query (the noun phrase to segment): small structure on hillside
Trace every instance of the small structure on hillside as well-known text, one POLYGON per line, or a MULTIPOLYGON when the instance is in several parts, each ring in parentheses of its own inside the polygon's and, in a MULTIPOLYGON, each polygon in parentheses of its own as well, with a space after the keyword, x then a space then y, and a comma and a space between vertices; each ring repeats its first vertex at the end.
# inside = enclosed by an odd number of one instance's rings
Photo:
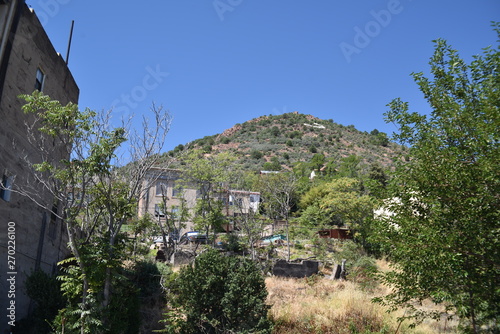
POLYGON ((318 234, 320 238, 329 238, 343 240, 352 239, 353 235, 352 231, 348 228, 332 228, 330 229, 326 229, 318 231, 318 234))

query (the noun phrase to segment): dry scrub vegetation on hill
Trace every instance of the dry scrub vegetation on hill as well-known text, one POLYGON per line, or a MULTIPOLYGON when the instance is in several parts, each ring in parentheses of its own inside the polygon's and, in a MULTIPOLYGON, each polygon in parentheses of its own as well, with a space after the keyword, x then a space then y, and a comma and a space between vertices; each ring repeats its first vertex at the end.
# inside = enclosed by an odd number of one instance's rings
MULTIPOLYGON (((322 120, 311 115, 306 115, 295 112, 278 115, 262 116, 234 126, 220 134, 203 137, 185 145, 179 145, 173 150, 167 153, 164 159, 168 160, 166 156, 177 158, 186 150, 195 149, 200 149, 206 154, 217 154, 223 152, 230 152, 236 155, 238 159, 238 163, 244 170, 257 171, 264 169, 276 168, 272 170, 287 169, 300 162, 309 161, 317 153, 322 154, 329 160, 336 162, 343 158, 353 155, 359 156, 365 165, 376 162, 383 166, 391 166, 395 157, 402 148, 394 143, 390 142, 386 134, 375 129, 369 133, 357 130, 353 125, 344 126, 336 123, 332 120, 322 120)), ((173 166, 178 167, 175 160, 173 166)))
MULTIPOLYGON (((272 305, 270 315, 275 323, 273 334, 311 333, 340 334, 349 333, 409 333, 421 334, 434 333, 456 333, 456 323, 444 319, 438 322, 433 320, 426 321, 415 328, 410 328, 408 322, 399 323, 398 317, 403 315, 402 311, 398 313, 387 313, 385 308, 370 301, 372 298, 381 294, 387 293, 386 287, 379 286, 371 292, 362 289, 359 285, 350 281, 334 281, 319 276, 310 278, 301 279, 269 277, 265 280, 268 290, 268 303, 272 305)), ((383 268, 388 265, 383 261, 378 261, 379 268, 383 268)))

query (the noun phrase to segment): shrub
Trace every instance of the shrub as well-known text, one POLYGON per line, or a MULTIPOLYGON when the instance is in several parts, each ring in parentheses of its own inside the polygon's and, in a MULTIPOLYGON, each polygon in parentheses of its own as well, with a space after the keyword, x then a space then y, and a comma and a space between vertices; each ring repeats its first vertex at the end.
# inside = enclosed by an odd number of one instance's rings
POLYGON ((267 292, 264 280, 255 263, 247 259, 223 256, 218 251, 210 249, 196 258, 194 265, 184 267, 171 287, 174 294, 172 302, 174 307, 170 310, 166 329, 171 332, 180 333, 231 333, 271 333, 271 324, 267 317, 269 306, 265 304, 267 292))
POLYGON ((256 159, 257 160, 262 158, 263 157, 263 153, 260 151, 256 150, 252 150, 250 154, 250 155, 252 159, 256 159))
POLYGON ((204 145, 202 151, 205 153, 210 153, 212 150, 212 145, 208 144, 206 145, 204 145))
POLYGON ((36 307, 32 316, 18 323, 14 329, 14 333, 49 333, 51 330, 49 323, 53 321, 57 314, 59 309, 63 308, 65 304, 65 300, 60 289, 60 282, 54 277, 50 276, 40 269, 31 273, 26 280, 26 291, 28 295, 35 303, 36 307))
POLYGON ((362 246, 352 241, 346 241, 342 243, 342 250, 335 255, 336 262, 340 263, 342 259, 346 259, 347 274, 347 278, 352 281, 359 284, 362 289, 371 290, 377 286, 377 281, 375 275, 377 272, 377 267, 374 258, 368 256, 362 246))

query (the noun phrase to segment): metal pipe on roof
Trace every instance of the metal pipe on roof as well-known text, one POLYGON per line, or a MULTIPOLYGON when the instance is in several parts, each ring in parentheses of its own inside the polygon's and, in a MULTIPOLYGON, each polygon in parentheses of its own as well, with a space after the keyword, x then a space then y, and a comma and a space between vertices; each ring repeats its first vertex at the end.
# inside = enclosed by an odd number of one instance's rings
POLYGON ((73 31, 74 25, 74 20, 72 20, 70 31, 70 34, 68 44, 66 59, 66 65, 68 65, 70 50, 72 38, 73 31))

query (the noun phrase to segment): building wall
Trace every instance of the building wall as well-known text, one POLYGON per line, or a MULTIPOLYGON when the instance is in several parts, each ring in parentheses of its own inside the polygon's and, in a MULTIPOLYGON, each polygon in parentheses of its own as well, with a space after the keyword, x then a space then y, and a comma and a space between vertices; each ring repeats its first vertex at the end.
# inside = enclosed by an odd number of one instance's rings
MULTIPOLYGON (((196 204, 197 196, 197 189, 193 186, 183 187, 182 192, 178 193, 180 184, 181 171, 170 169, 152 169, 143 183, 143 186, 146 191, 144 195, 139 200, 138 211, 138 215, 142 216, 149 213, 155 219, 160 219, 164 222, 164 219, 160 212, 158 212, 159 206, 163 201, 164 196, 169 212, 172 206, 179 207, 181 203, 181 198, 185 199, 187 207, 192 210, 196 204)), ((184 230, 189 231, 193 229, 193 223, 190 221, 185 221, 186 227, 184 230)))
MULTIPOLYGON (((0 178, 13 180, 16 187, 23 187, 27 182, 34 183, 28 178, 31 174, 25 162, 25 156, 31 161, 38 162, 35 148, 28 142, 25 121, 31 120, 20 110, 24 102, 18 98, 18 94, 31 94, 35 89, 37 69, 41 69, 46 76, 41 90, 53 99, 58 100, 63 104, 70 102, 78 103, 79 90, 69 70, 61 56, 57 54, 49 39, 35 14, 22 2, 17 16, 10 26, 1 28, 0 35, 9 37, 0 41, 3 46, 0 61, 1 72, 0 78, 0 178)), ((41 208, 29 199, 12 191, 8 200, 0 198, 0 281, 0 326, 0 334, 6 331, 8 318, 3 314, 12 298, 6 298, 11 285, 6 282, 9 272, 14 272, 8 266, 6 256, 8 249, 7 230, 9 223, 15 227, 15 305, 16 321, 27 315, 31 307, 29 298, 25 295, 24 282, 27 276, 37 267, 49 273, 53 273, 57 262, 68 255, 67 244, 67 234, 63 224, 46 210, 41 208)), ((51 209, 54 199, 48 194, 42 194, 45 201, 44 206, 51 209)), ((6 13, 7 6, 16 5, 16 0, 9 3, 0 5, 0 13, 6 13)), ((38 196, 43 191, 39 188, 38 196)), ((66 154, 60 150, 59 155, 66 154)), ((57 146, 51 148, 58 150, 57 146)))
MULTIPOLYGON (((166 169, 152 169, 147 179, 144 180, 143 187, 147 189, 145 195, 139 199, 139 216, 149 213, 156 219, 162 219, 161 215, 157 214, 159 204, 163 202, 163 194, 166 199, 167 208, 174 206, 180 206, 181 199, 181 195, 177 193, 179 185, 182 185, 182 196, 186 201, 186 205, 192 214, 198 198, 199 192, 195 184, 185 185, 182 181, 182 173, 180 170, 166 169)), ((219 194, 219 198, 223 201, 224 205, 223 213, 227 216, 231 216, 249 213, 250 210, 257 211, 260 199, 260 194, 256 192, 230 190, 225 193, 219 194)), ((185 231, 192 231, 194 227, 193 221, 185 221, 186 226, 185 231)), ((227 230, 232 230, 232 227, 228 227, 227 230)))

